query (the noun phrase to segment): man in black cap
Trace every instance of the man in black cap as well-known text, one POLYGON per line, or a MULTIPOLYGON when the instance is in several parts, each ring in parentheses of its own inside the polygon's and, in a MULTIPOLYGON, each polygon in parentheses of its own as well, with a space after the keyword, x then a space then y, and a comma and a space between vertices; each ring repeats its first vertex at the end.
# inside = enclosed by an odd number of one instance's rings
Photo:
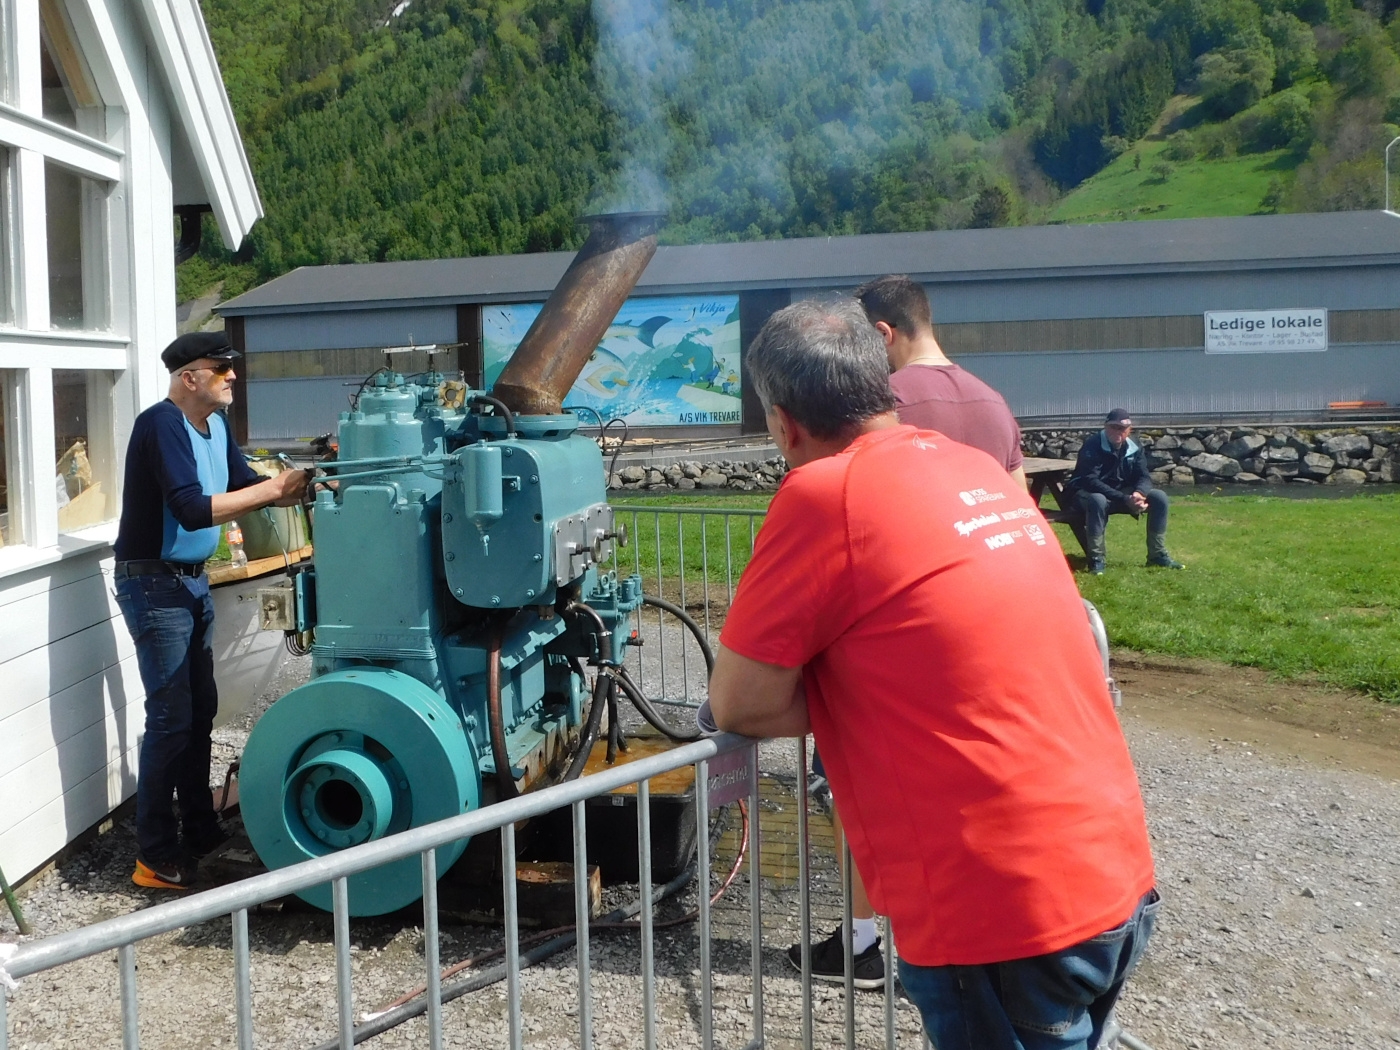
POLYGON ((1130 514, 1135 518, 1147 512, 1147 565, 1180 570, 1185 566, 1171 557, 1165 546, 1169 501, 1166 494, 1153 486, 1141 447, 1131 439, 1132 421, 1126 409, 1116 408, 1108 413, 1103 430, 1085 441, 1079 452, 1075 469, 1066 486, 1083 512, 1087 546, 1087 572, 1100 576, 1105 570, 1105 533, 1108 515, 1130 514))
POLYGON ((137 796, 138 859, 132 881, 148 888, 187 889, 195 879, 198 858, 224 839, 214 811, 210 787, 211 733, 218 700, 213 674, 213 605, 203 564, 218 546, 222 524, 263 506, 296 504, 307 486, 306 472, 295 469, 267 479, 253 472, 236 446, 223 412, 232 401, 233 361, 240 356, 221 333, 191 333, 175 339, 161 355, 171 377, 168 398, 142 412, 134 423, 126 458, 122 513, 116 545, 115 582, 118 602, 135 644, 139 669, 146 692, 146 724, 139 757, 137 796))

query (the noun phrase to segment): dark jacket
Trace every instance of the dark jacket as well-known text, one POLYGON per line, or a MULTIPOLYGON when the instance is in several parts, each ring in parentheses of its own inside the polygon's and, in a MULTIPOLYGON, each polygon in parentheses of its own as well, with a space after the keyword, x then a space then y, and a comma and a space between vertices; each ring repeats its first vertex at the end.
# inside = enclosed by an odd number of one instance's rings
POLYGON ((1133 490, 1145 494, 1153 488, 1142 448, 1129 437, 1120 449, 1114 450, 1103 430, 1085 441, 1079 452, 1075 468, 1066 486, 1071 493, 1089 492, 1100 493, 1106 497, 1127 500, 1133 490))

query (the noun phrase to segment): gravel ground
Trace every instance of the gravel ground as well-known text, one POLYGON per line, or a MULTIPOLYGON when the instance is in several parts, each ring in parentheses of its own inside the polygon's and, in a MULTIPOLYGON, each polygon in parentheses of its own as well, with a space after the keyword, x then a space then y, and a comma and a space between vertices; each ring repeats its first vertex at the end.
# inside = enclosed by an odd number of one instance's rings
MULTIPOLYGON (((1392 780, 1313 765, 1244 741, 1157 727, 1134 714, 1129 695, 1124 720, 1145 791, 1165 906, 1146 962, 1124 996, 1118 1016, 1129 1031, 1159 1050, 1194 1048, 1400 1047, 1400 802, 1392 780)), ((334 1036, 334 964, 329 917, 297 907, 271 907, 250 916, 257 1046, 308 1048, 334 1036)), ((142 1046, 156 1048, 234 1046, 231 944, 226 921, 155 938, 138 948, 142 1046)), ((120 1038, 114 958, 109 954, 28 978, 9 999, 11 1047, 24 1049, 116 1046, 120 1038)), ((138 909, 156 899, 128 882, 135 849, 128 821, 44 878, 22 902, 39 937, 138 909)), ((352 953, 357 1011, 378 1009, 421 980, 422 930, 401 920, 355 920, 352 953)), ((596 1046, 614 1048, 643 1046, 636 934, 595 933, 591 955, 596 1046)), ((715 910, 715 1029, 717 1046, 745 1044, 751 1023, 746 879, 742 874, 715 910)), ((765 1003, 769 1047, 799 1046, 801 991, 783 951, 797 933, 797 889, 791 880, 769 879, 763 884, 765 1003)), ((657 1044, 665 1048, 699 1045, 700 989, 696 929, 691 923, 657 932, 657 1044)), ((571 948, 522 974, 526 1046, 543 1050, 578 1045, 577 957, 571 948)), ((449 1047, 497 1047, 506 1044, 505 984, 457 999, 444 1009, 449 1047)), ((816 1045, 842 1046, 845 1002, 838 987, 815 990, 816 1045)), ((444 965, 498 945, 498 930, 452 925, 442 932, 444 965)), ((819 852, 813 927, 825 931, 839 919, 835 864, 819 852)), ((884 998, 879 993, 857 993, 858 1046, 883 1046, 884 998)), ((763 770, 786 785, 796 784, 796 749, 784 742, 762 747, 763 770)), ((255 711, 217 730, 216 765, 237 753, 255 711)), ((427 1028, 420 1018, 371 1042, 384 1049, 425 1045, 427 1028)), ((900 1047, 920 1046, 916 1013, 901 999, 894 1012, 900 1047)), ((662 906, 662 918, 694 906, 694 892, 662 906)), ((288 666, 283 687, 305 674, 304 661, 288 666)), ((634 889, 613 887, 606 907, 630 897, 634 889)))

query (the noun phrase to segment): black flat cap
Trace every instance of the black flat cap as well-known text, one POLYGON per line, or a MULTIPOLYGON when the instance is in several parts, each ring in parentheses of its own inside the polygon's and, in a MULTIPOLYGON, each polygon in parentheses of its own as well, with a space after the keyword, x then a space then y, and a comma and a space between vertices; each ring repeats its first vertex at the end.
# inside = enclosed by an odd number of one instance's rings
POLYGON ((238 358, 242 355, 232 348, 224 332, 194 332, 179 336, 167 346, 161 355, 162 362, 172 374, 196 360, 207 359, 218 361, 230 361, 238 358))
POLYGON ((1131 419, 1130 414, 1125 408, 1114 408, 1106 415, 1105 422, 1108 423, 1126 425, 1131 425, 1131 419))

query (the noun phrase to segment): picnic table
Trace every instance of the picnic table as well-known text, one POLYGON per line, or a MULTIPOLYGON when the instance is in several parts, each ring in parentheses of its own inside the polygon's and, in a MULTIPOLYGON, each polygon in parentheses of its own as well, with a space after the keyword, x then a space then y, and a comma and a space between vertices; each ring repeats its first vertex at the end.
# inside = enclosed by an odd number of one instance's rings
POLYGON ((1087 556, 1087 538, 1085 533, 1082 514, 1065 491, 1065 485, 1076 464, 1076 460, 1026 457, 1022 463, 1029 485, 1029 494, 1037 506, 1041 506, 1044 495, 1048 492, 1054 501, 1054 508, 1041 508, 1048 521, 1065 523, 1069 527, 1087 556))

